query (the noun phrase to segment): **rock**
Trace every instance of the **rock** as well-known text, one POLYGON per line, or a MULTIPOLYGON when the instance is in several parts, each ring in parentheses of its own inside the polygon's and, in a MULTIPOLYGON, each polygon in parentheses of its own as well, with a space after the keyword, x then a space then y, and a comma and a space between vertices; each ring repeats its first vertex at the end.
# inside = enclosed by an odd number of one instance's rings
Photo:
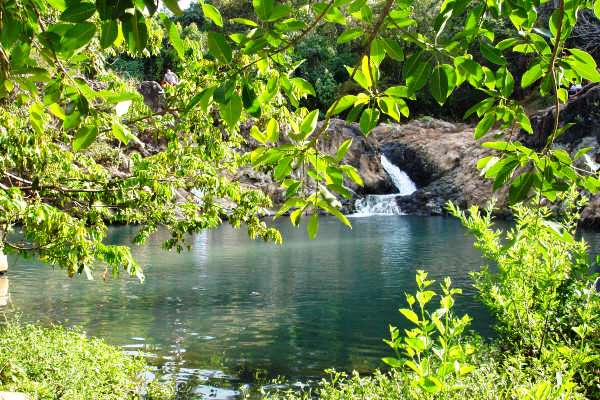
POLYGON ((0 392, 0 400, 31 400, 31 397, 28 395, 23 393, 13 392, 0 392))
MULTIPOLYGON (((436 215, 443 214, 445 205, 449 200, 458 203, 462 208, 475 203, 482 206, 492 197, 491 183, 481 178, 475 164, 477 160, 489 154, 488 150, 482 148, 473 138, 473 127, 464 124, 452 123, 432 118, 425 118, 418 120, 414 120, 402 125, 394 124, 387 125, 383 124, 374 129, 371 135, 379 144, 382 151, 388 159, 409 175, 419 188, 412 195, 397 197, 398 204, 403 213, 422 215, 436 215)), ((499 200, 498 205, 504 214, 505 192, 495 193, 499 200)))
POLYGON ((332 119, 324 137, 319 143, 319 149, 330 154, 334 154, 341 143, 348 138, 352 139, 352 143, 345 157, 345 162, 357 168, 364 182, 364 186, 360 187, 348 181, 348 186, 356 193, 360 195, 369 194, 380 194, 393 193, 394 189, 393 184, 381 164, 381 150, 378 142, 372 135, 365 137, 360 130, 358 124, 354 123, 349 124, 342 120, 338 119, 332 119))
POLYGON ((166 100, 165 93, 163 89, 158 82, 154 81, 144 81, 139 84, 138 91, 144 96, 144 102, 152 111, 156 113, 160 113, 166 111, 166 100))

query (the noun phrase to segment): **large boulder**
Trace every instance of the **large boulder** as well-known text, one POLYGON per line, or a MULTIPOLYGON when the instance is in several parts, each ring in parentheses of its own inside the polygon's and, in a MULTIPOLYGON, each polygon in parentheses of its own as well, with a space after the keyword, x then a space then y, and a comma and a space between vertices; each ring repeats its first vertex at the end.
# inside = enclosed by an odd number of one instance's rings
MULTIPOLYGON (((488 150, 484 149, 474 140, 472 127, 464 124, 448 122, 432 118, 424 118, 403 124, 383 124, 377 127, 371 135, 379 144, 382 152, 392 162, 409 175, 419 188, 412 195, 398 197, 399 206, 403 213, 425 215, 435 215, 443 213, 446 202, 450 200, 457 203, 462 207, 474 204, 483 206, 493 195, 491 185, 481 177, 476 167, 477 160, 489 154, 488 150)), ((502 212, 506 193, 500 192, 494 194, 498 199, 498 206, 502 212)))

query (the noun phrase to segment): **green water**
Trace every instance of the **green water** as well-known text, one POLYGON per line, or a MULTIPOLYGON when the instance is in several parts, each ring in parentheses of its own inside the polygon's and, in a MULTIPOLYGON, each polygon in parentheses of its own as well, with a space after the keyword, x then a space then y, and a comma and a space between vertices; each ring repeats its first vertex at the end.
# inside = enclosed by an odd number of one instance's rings
MULTIPOLYGON (((31 260, 12 259, 9 279, 11 299, 10 310, 18 309, 26 320, 80 325, 88 334, 98 336, 129 351, 141 351, 156 365, 173 374, 200 398, 233 399, 240 385, 252 381, 252 374, 263 370, 266 376, 282 375, 302 381, 318 378, 328 366, 348 370, 370 371, 383 365, 379 359, 389 353, 381 338, 388 336, 388 323, 404 326, 397 311, 404 303, 404 292, 415 290, 414 273, 417 268, 426 268, 435 279, 451 276, 456 286, 464 288, 464 295, 458 302, 459 312, 466 312, 475 318, 473 328, 484 336, 492 334, 489 315, 475 299, 468 272, 479 268, 479 256, 462 227, 453 219, 434 217, 387 216, 353 219, 354 229, 350 231, 333 219, 322 219, 318 241, 309 241, 304 230, 298 230, 282 222, 280 226, 286 242, 281 246, 248 240, 245 233, 226 226, 193 237, 193 250, 179 254, 161 251, 160 244, 168 236, 162 231, 144 246, 135 248, 134 254, 145 269, 146 283, 126 277, 108 281, 88 281, 83 277, 69 279, 63 271, 55 270, 31 260)), ((127 243, 135 228, 118 227, 111 230, 110 240, 115 243, 127 243)))

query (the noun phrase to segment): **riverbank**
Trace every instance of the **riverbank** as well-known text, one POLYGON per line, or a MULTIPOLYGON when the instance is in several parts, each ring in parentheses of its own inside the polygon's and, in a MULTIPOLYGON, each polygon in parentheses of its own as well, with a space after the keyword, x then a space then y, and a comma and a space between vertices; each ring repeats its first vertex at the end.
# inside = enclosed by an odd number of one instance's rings
POLYGON ((172 385, 160 383, 142 358, 124 354, 119 348, 106 344, 103 340, 96 338, 89 338, 80 330, 68 329, 55 325, 44 328, 38 325, 23 324, 14 319, 9 319, 0 329, 0 392, 4 391, 27 394, 32 399, 59 399, 68 400, 101 399, 137 400, 142 397, 147 400, 169 400, 174 398, 174 389, 172 385))

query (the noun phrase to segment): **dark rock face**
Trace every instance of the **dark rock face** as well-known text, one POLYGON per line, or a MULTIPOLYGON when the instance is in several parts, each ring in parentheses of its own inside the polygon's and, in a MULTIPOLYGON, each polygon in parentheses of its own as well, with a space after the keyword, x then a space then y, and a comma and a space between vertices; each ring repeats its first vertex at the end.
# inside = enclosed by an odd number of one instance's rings
MULTIPOLYGON (((378 142, 382 151, 388 159, 409 175, 419 188, 412 195, 397 197, 398 204, 403 213, 421 215, 439 215, 444 213, 445 204, 450 200, 464 207, 473 204, 485 205, 492 195, 491 184, 480 177, 475 165, 477 160, 490 153, 478 145, 473 138, 473 128, 463 124, 455 124, 431 118, 426 118, 402 124, 381 125, 374 130, 371 136, 378 142)), ((500 200, 498 204, 502 206, 504 193, 495 193, 500 200)))
POLYGON ((152 111, 156 113, 160 113, 166 111, 166 100, 165 93, 163 89, 158 82, 154 81, 144 81, 139 84, 138 90, 143 96, 144 102, 152 111))
MULTIPOLYGON (((558 138, 557 143, 576 145, 582 140, 587 137, 594 137, 600 140, 600 84, 592 84, 585 87, 578 93, 570 99, 568 103, 563 106, 560 111, 560 116, 561 126, 567 123, 574 123, 575 125, 558 138)), ((530 116, 532 127, 534 131, 532 136, 522 132, 518 140, 532 147, 540 148, 544 146, 548 137, 551 133, 554 125, 555 111, 555 107, 549 107, 530 116)))

